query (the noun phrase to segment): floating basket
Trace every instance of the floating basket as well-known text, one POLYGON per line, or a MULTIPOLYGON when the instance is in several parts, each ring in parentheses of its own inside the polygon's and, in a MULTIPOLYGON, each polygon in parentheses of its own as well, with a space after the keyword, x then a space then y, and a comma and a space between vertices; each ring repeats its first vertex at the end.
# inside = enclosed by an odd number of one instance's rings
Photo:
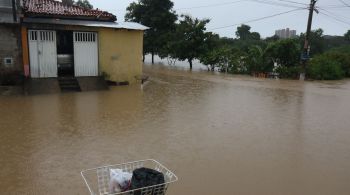
POLYGON ((142 195, 165 195, 168 188, 170 184, 177 181, 178 179, 176 175, 160 163, 158 161, 151 159, 143 160, 125 163, 121 164, 111 165, 89 169, 82 171, 81 174, 91 195, 135 195, 133 194, 142 195), (143 167, 153 169, 160 172, 164 175, 165 182, 161 184, 135 189, 117 193, 110 193, 110 187, 109 189, 110 181, 110 169, 121 169, 125 172, 132 173, 136 169, 143 167))

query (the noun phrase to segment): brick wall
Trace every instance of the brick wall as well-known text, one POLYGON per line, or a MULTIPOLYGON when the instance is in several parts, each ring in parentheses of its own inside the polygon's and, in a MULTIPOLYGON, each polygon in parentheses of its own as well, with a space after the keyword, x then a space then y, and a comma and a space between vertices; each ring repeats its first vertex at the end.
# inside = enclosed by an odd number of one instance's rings
POLYGON ((19 25, 14 25, 0 24, 0 71, 3 72, 16 72, 18 71, 23 72, 23 68, 21 55, 20 34, 20 29, 19 25), (12 65, 6 65, 4 61, 5 58, 10 58, 14 59, 12 65))

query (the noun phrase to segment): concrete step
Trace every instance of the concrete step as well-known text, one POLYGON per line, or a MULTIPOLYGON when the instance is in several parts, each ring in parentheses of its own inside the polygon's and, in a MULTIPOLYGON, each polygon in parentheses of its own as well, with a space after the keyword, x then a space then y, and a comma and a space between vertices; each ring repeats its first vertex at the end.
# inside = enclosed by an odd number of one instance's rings
POLYGON ((79 83, 76 78, 72 77, 62 77, 58 78, 59 85, 61 89, 62 92, 74 92, 72 91, 80 92, 81 90, 79 83))

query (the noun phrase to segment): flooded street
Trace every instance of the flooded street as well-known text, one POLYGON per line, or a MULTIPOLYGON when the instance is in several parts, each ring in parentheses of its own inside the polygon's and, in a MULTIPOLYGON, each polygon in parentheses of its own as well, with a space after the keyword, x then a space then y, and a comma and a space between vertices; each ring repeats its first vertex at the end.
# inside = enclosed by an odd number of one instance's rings
POLYGON ((145 66, 145 73, 152 77, 141 90, 139 86, 114 87, 110 91, 30 96, 0 96, 0 181, 1 194, 89 194, 80 175, 80 170, 108 164, 151 158, 158 160, 175 172, 179 179, 177 183, 170 185, 169 195, 196 194, 201 195, 224 194, 251 195, 313 195, 350 195, 350 81, 322 82, 305 82, 281 80, 267 80, 241 76, 227 76, 202 72, 191 72, 164 67, 158 66, 145 66))

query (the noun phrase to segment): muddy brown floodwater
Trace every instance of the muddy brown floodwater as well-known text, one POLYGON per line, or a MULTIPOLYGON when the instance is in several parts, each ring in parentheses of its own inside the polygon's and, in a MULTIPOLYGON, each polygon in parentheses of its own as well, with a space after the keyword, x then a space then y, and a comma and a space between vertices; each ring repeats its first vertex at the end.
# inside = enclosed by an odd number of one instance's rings
POLYGON ((205 72, 190 72, 158 66, 145 66, 145 72, 152 77, 141 91, 140 86, 114 87, 110 91, 29 96, 0 96, 0 194, 33 194, 37 195, 72 194, 89 194, 80 175, 82 169, 91 168, 103 165, 149 158, 157 159, 175 172, 180 180, 169 188, 169 195, 202 195, 225 194, 252 195, 350 195, 350 81, 326 82, 308 82, 254 79, 249 77, 216 75, 205 72))

